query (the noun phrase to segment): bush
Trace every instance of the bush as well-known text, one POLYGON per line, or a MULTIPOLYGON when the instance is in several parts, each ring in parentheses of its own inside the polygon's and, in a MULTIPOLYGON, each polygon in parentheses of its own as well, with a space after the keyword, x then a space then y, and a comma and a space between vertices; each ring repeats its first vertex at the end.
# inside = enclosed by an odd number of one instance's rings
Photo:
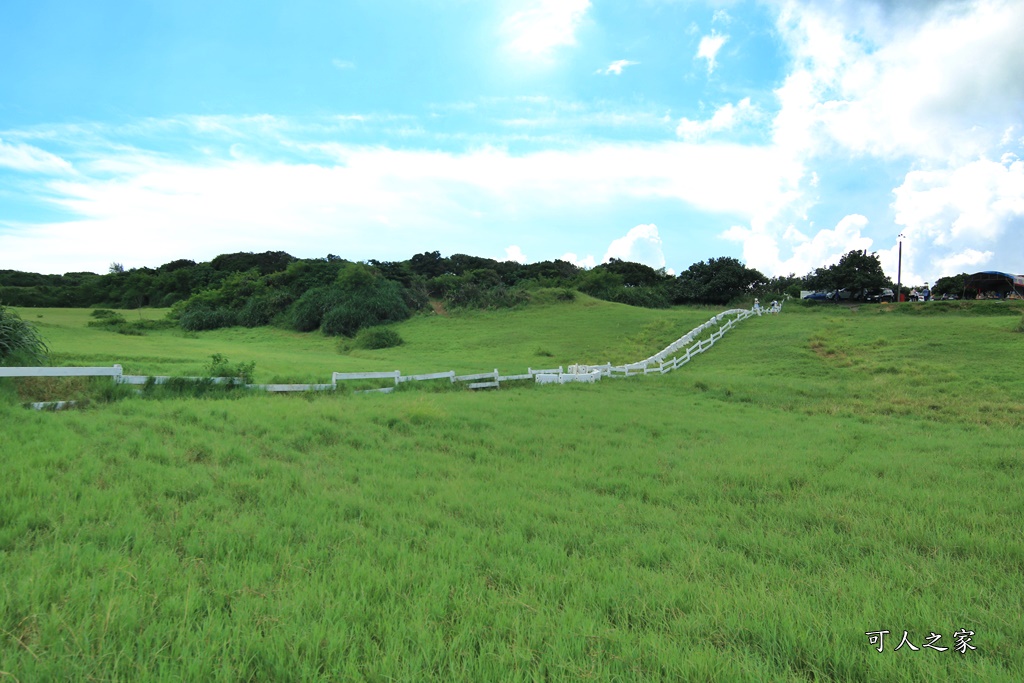
POLYGON ((123 316, 110 309, 98 308, 90 312, 91 317, 102 319, 119 318, 123 321, 123 316))
POLYGON ((338 287, 333 285, 314 288, 309 290, 300 297, 291 308, 289 316, 290 328, 300 332, 308 332, 320 328, 325 315, 327 311, 341 304, 344 299, 344 292, 338 287))
POLYGON ((88 327, 113 328, 126 324, 126 319, 121 315, 115 312, 104 309, 97 309, 90 314, 97 319, 87 322, 88 327))
POLYGON ((512 308, 529 303, 530 299, 529 293, 521 287, 508 287, 500 283, 496 284, 481 284, 472 280, 469 276, 464 276, 461 281, 449 288, 444 298, 445 305, 450 308, 477 309, 495 310, 506 308, 512 308))
POLYGON ((384 327, 370 327, 359 330, 354 340, 354 344, 356 348, 371 350, 395 347, 404 343, 404 341, 395 329, 384 327))
POLYGON ((180 315, 179 324, 182 329, 190 331, 197 331, 210 330, 237 325, 237 314, 233 311, 224 307, 213 309, 202 307, 187 310, 180 315))
POLYGON ((250 328, 268 325, 274 317, 286 309, 291 299, 286 293, 270 296, 255 296, 249 299, 237 315, 237 323, 250 328))
POLYGON ((553 304, 573 302, 576 299, 577 291, 567 288, 556 288, 540 287, 529 291, 529 294, 531 303, 546 304, 553 304))
POLYGON ((404 300, 400 286, 396 282, 378 278, 368 284, 364 284, 351 291, 343 293, 344 299, 326 312, 322 319, 321 328, 324 334, 334 335, 354 336, 360 329, 371 327, 390 322, 396 322, 407 319, 411 314, 404 300))
POLYGON ((248 363, 239 363, 233 364, 223 355, 218 353, 211 356, 211 361, 206 368, 204 373, 206 377, 227 377, 240 379, 246 383, 252 383, 255 366, 255 360, 248 363))
POLYGON ((18 313, 0 304, 0 365, 33 365, 45 363, 48 353, 48 348, 33 325, 21 319, 18 313))
POLYGON ((159 320, 146 320, 142 319, 129 321, 116 312, 99 309, 91 314, 98 319, 88 322, 88 327, 94 327, 129 336, 144 336, 145 331, 167 329, 175 326, 174 321, 166 318, 159 320))
POLYGON ((623 287, 616 291, 610 292, 609 300, 633 306, 651 308, 667 308, 671 305, 663 287, 649 286, 637 286, 635 287, 623 287))

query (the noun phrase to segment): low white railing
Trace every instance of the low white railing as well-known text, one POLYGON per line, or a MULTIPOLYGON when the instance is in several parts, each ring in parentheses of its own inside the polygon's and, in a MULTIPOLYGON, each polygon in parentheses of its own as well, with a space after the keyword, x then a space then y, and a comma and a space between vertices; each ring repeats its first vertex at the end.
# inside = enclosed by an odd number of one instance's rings
POLYGON ((116 379, 122 376, 122 367, 118 364, 110 367, 0 367, 0 377, 75 377, 110 376, 116 379))

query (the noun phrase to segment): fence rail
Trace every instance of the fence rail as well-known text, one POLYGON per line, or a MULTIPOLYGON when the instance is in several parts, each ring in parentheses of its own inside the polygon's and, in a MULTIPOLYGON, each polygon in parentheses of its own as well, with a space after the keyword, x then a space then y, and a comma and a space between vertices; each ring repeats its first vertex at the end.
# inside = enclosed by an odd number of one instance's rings
MULTIPOLYGON (((528 369, 527 373, 502 376, 497 368, 490 372, 462 375, 456 375, 454 370, 424 374, 402 375, 400 371, 333 372, 330 384, 247 384, 240 378, 215 378, 124 375, 120 364, 107 367, 0 367, 0 377, 76 377, 111 376, 115 383, 131 385, 164 384, 173 380, 202 381, 230 384, 245 384, 246 388, 271 392, 315 391, 336 390, 340 381, 390 380, 392 386, 360 390, 353 393, 389 393, 404 382, 447 380, 452 384, 466 382, 469 389, 499 388, 502 382, 532 380, 538 384, 594 383, 605 377, 615 378, 668 373, 681 367, 709 349, 739 322, 756 315, 781 312, 781 303, 773 302, 767 310, 756 304, 752 309, 731 309, 718 314, 679 338, 657 353, 643 360, 616 366, 609 362, 602 365, 575 364, 566 368, 528 369), (709 336, 702 336, 713 328, 709 336)), ((44 404, 29 404, 35 407, 44 404)))
POLYGON ((122 367, 118 364, 110 367, 0 367, 0 377, 75 377, 110 376, 116 379, 122 375, 122 367))

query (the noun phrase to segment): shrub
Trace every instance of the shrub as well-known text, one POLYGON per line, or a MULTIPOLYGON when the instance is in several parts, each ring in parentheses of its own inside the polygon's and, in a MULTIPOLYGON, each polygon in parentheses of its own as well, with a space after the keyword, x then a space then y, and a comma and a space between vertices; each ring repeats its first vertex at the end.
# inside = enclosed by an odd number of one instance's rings
POLYGON ((530 303, 547 304, 554 304, 572 302, 576 299, 577 291, 567 288, 541 287, 529 290, 530 303))
POLYGON ((473 280, 471 276, 464 276, 459 283, 449 288, 444 298, 446 306, 450 308, 479 309, 488 309, 492 310, 515 307, 526 304, 530 301, 530 294, 520 286, 508 287, 501 283, 493 284, 482 284, 473 280))
POLYGON ((384 327, 368 327, 360 330, 355 337, 354 343, 357 348, 371 350, 395 347, 404 343, 404 341, 395 329, 384 327))
POLYGON ((286 309, 292 299, 286 293, 266 296, 255 296, 249 299, 237 314, 237 323, 247 327, 252 328, 269 324, 274 317, 286 309))
POLYGON ((638 307, 655 308, 667 308, 671 305, 664 288, 655 286, 636 286, 634 287, 623 287, 615 291, 610 292, 607 298, 612 301, 638 307))
POLYGON ((116 328, 126 323, 126 319, 120 314, 104 309, 98 309, 93 311, 91 315, 98 319, 87 322, 89 327, 108 328, 116 328), (102 313, 97 316, 97 312, 102 313))
POLYGON ((41 364, 45 362, 48 352, 48 348, 33 325, 21 319, 18 313, 0 304, 0 365, 41 364))
POLYGON ((289 315, 291 328, 300 332, 307 332, 319 329, 327 311, 342 303, 344 299, 344 292, 338 287, 333 285, 313 288, 304 293, 293 305, 289 315))
POLYGON ((123 321, 123 316, 110 309, 98 308, 90 312, 90 316, 98 319, 121 318, 123 321))
POLYGON ((403 297, 400 286, 396 283, 382 278, 378 278, 368 284, 362 284, 354 290, 343 293, 344 299, 326 312, 322 319, 321 330, 328 335, 354 336, 360 329, 391 322, 397 322, 406 319, 411 315, 403 297))
POLYGON ((211 361, 206 368, 204 373, 206 377, 228 377, 241 379, 246 383, 252 383, 252 380, 255 367, 255 361, 251 361, 247 363, 230 363, 229 359, 222 354, 216 353, 211 356, 211 361))
POLYGON ((209 330, 232 326, 237 324, 237 314, 230 309, 221 307, 214 309, 201 307, 187 310, 180 315, 179 324, 181 328, 190 331, 196 331, 209 330))

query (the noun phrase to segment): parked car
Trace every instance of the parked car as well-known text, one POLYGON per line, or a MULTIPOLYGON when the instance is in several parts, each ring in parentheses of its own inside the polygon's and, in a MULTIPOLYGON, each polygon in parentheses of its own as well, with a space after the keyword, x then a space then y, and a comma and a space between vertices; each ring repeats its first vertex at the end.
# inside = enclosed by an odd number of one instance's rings
POLYGON ((803 297, 804 300, 821 301, 825 301, 832 300, 832 294, 824 292, 814 292, 803 297))
POLYGON ((884 302, 891 302, 895 300, 895 296, 893 290, 888 288, 882 288, 880 289, 867 290, 863 298, 867 302, 875 303, 884 302))

